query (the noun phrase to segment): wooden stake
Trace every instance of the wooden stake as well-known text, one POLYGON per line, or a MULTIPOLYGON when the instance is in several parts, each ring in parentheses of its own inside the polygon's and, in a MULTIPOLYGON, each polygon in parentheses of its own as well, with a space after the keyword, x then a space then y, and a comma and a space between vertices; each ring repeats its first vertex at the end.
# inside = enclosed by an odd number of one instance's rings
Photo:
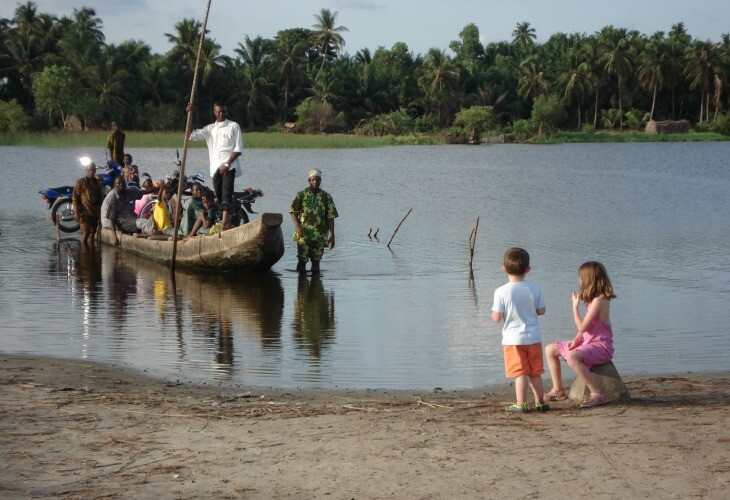
POLYGON ((408 212, 403 218, 398 225, 392 235, 387 245, 388 248, 390 248, 390 245, 395 235, 398 231, 400 227, 405 220, 411 212, 413 209, 411 208, 408 212))
POLYGON ((56 216, 56 227, 57 239, 57 243, 60 243, 60 215, 57 211, 56 216))
MULTIPOLYGON (((192 131, 192 109, 197 91, 197 84, 201 55, 207 27, 208 16, 212 0, 208 0, 203 23, 196 60, 190 98, 190 110, 187 114, 187 118, 183 149, 183 154, 180 166, 179 178, 177 196, 177 209, 174 215, 175 220, 173 234, 177 236, 180 222, 179 212, 182 208, 182 193, 184 189, 184 176, 189 138, 192 131)), ((170 267, 171 272, 175 272, 176 255, 178 238, 174 238, 173 241, 172 255, 170 267)))
POLYGON ((472 265, 475 248, 475 242, 479 224, 479 218, 478 216, 476 222, 471 232, 469 240, 470 254, 469 266, 471 270, 472 265))

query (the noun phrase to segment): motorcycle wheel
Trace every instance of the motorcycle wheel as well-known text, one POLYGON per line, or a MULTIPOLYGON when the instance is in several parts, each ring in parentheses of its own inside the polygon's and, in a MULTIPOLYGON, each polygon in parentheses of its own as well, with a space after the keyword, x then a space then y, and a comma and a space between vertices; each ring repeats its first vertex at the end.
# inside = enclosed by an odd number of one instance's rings
POLYGON ((152 214, 157 203, 156 198, 147 202, 144 206, 140 212, 139 217, 141 219, 147 219, 152 216, 152 214))
POLYGON ((51 219, 54 224, 58 224, 60 231, 68 233, 72 233, 78 231, 80 227, 79 223, 75 220, 72 205, 72 198, 70 196, 57 199, 51 209, 51 219))

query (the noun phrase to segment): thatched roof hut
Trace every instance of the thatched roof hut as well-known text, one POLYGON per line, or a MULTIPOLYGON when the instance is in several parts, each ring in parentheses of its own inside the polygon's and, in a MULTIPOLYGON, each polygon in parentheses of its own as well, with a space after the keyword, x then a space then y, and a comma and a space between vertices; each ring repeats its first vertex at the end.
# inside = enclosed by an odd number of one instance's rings
POLYGON ((676 121, 672 120, 658 121, 653 120, 648 122, 645 129, 645 133, 652 134, 685 134, 690 132, 690 123, 686 120, 680 120, 676 121))

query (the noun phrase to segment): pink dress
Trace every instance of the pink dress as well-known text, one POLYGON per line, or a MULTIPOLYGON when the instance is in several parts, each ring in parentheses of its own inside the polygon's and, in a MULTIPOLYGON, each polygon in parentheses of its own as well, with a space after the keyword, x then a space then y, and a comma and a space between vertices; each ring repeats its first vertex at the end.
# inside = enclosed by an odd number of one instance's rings
MULTIPOLYGON (((611 325, 607 324, 597 318, 594 322, 583 334, 583 343, 572 351, 576 351, 580 353, 583 358, 585 364, 589 369, 595 365, 603 364, 611 361, 614 353, 613 336, 611 325)), ((568 342, 556 342, 560 354, 565 360, 571 351, 568 349, 568 342)), ((590 308, 590 304, 588 304, 586 311, 590 308)))

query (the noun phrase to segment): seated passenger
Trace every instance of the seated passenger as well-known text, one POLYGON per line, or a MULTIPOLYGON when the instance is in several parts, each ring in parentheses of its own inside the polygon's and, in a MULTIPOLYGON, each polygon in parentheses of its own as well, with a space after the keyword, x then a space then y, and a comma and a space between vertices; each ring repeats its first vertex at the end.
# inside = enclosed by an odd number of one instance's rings
POLYGON ((203 209, 199 217, 194 224, 190 234, 192 236, 202 234, 217 234, 220 230, 222 223, 222 213, 218 207, 214 200, 214 194, 206 192, 202 197, 203 209))
POLYGON ((154 186, 153 182, 148 174, 144 173, 140 178, 140 184, 142 189, 150 191, 148 194, 143 195, 143 197, 135 201, 134 210, 137 217, 139 217, 144 206, 152 199, 154 199, 155 196, 153 192, 154 186))
POLYGON ((140 232, 142 221, 138 220, 131 202, 142 197, 147 192, 134 187, 128 188, 121 177, 114 178, 112 191, 105 198, 101 208, 101 219, 103 227, 111 229, 114 239, 114 244, 119 246, 120 242, 117 232, 118 229, 125 233, 131 234, 140 232))
POLYGON ((203 205, 202 198, 203 192, 202 185, 198 182, 193 182, 191 186, 191 192, 192 196, 184 210, 184 215, 182 223, 182 232, 186 235, 190 234, 190 231, 201 214, 203 210, 203 205))
POLYGON ((172 235, 174 231, 173 216, 180 217, 177 208, 177 203, 173 199, 173 192, 171 186, 165 184, 160 189, 155 207, 153 213, 155 231, 163 234, 172 235))

